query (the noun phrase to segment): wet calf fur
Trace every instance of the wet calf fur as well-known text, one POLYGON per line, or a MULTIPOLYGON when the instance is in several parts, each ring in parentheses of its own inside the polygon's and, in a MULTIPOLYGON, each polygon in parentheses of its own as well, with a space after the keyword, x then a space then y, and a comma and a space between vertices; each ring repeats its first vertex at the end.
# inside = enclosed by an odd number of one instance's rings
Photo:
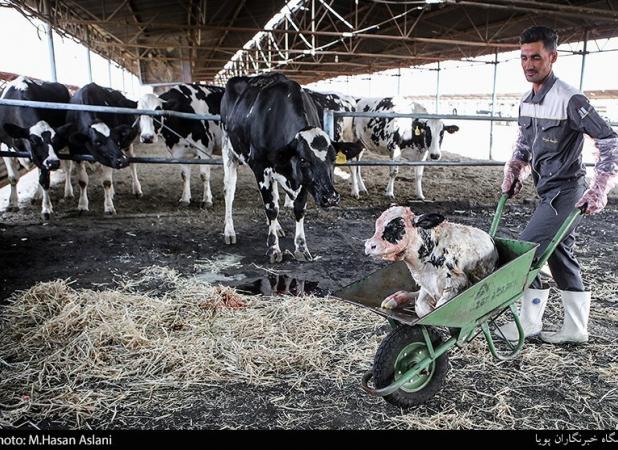
POLYGON ((418 292, 399 291, 383 300, 382 307, 392 309, 414 301, 417 315, 422 317, 445 303, 470 286, 494 271, 498 260, 498 254, 492 239, 488 234, 477 228, 447 222, 440 214, 425 214, 417 216, 407 207, 394 206, 385 211, 376 221, 375 234, 365 242, 365 254, 388 261, 404 260, 414 280, 421 288, 418 292))

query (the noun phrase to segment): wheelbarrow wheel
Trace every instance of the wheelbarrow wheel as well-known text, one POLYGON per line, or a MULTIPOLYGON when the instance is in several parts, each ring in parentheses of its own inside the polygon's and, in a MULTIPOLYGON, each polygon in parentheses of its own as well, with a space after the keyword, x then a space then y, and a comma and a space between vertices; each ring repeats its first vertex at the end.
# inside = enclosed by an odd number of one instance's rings
MULTIPOLYGON (((376 389, 380 389, 388 386, 399 379, 405 372, 412 368, 429 354, 423 334, 419 327, 399 326, 394 330, 383 340, 376 353, 373 368, 373 382, 376 389)), ((448 370, 448 355, 445 353, 438 358, 426 369, 412 379, 395 392, 384 397, 386 401, 397 406, 406 408, 418 405, 427 401, 437 393, 441 386, 448 370)), ((432 329, 428 328, 430 338, 434 347, 440 344, 441 339, 432 329)))

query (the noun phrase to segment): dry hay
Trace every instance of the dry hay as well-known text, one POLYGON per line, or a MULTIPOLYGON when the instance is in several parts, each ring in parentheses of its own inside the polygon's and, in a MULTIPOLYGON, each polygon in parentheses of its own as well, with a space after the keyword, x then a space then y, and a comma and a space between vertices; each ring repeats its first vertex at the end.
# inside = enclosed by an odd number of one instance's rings
POLYGON ((302 385, 310 377, 328 379, 340 386, 359 365, 371 360, 376 347, 375 328, 379 323, 374 316, 363 312, 355 312, 355 321, 348 321, 350 305, 311 297, 270 299, 243 297, 230 288, 214 286, 178 276, 175 271, 154 267, 143 271, 140 278, 122 280, 118 288, 98 291, 73 289, 67 280, 41 283, 15 296, 3 313, 0 335, 0 359, 2 363, 0 387, 1 424, 10 425, 25 416, 37 421, 49 417, 72 420, 78 425, 86 418, 105 412, 113 412, 135 393, 144 392, 143 397, 152 397, 153 390, 230 381, 266 386, 281 382, 302 385), (154 284, 174 287, 158 297, 139 291, 140 286, 150 286, 154 284), (342 338, 356 334, 354 339, 342 338))
MULTIPOLYGON (((358 387, 359 376, 370 365, 383 333, 383 321, 372 314, 337 301, 304 297, 263 298, 242 296, 232 290, 181 277, 174 271, 155 266, 142 272, 140 277, 119 280, 117 289, 75 290, 68 281, 45 282, 15 296, 3 313, 0 337, 0 427, 27 422, 33 427, 50 417, 68 426, 87 426, 93 421, 99 427, 169 426, 167 421, 175 419, 173 427, 213 426, 221 428, 511 429, 574 428, 605 429, 618 427, 618 344, 615 331, 616 316, 611 304, 593 303, 591 314, 591 341, 585 346, 555 346, 529 341, 520 356, 508 362, 495 362, 481 337, 449 354, 451 368, 441 392, 426 404, 405 412, 363 393, 358 387), (194 410, 205 411, 206 423, 194 410)), ((547 312, 547 323, 559 323, 562 312, 554 292, 547 312)))

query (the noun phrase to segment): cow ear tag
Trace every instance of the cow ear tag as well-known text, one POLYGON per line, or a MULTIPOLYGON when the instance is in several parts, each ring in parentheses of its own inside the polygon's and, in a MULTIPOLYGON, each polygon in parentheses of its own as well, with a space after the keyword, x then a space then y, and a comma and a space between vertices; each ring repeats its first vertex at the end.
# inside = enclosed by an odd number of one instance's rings
POLYGON ((347 159, 345 154, 340 151, 339 151, 336 156, 336 164, 343 164, 347 162, 347 159))
POLYGON ((421 134, 420 127, 418 126, 416 126, 415 131, 415 136, 420 136, 421 134))

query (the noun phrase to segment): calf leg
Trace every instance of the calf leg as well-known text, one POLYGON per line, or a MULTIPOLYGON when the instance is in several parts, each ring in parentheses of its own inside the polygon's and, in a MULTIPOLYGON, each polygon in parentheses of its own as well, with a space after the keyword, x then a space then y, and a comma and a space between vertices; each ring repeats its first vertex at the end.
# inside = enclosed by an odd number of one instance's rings
POLYGON ((209 165, 200 165, 200 175, 203 185, 203 196, 201 206, 203 208, 211 208, 213 204, 211 188, 210 181, 210 171, 211 169, 209 165))
MULTIPOLYGON (((385 196, 394 201, 394 186, 397 175, 399 170, 399 166, 391 166, 390 171, 389 180, 385 192, 385 196)), ((398 146, 394 146, 390 149, 390 154, 391 160, 395 161, 399 161, 401 158, 401 151, 398 146)))
POLYGON ((454 297, 468 286, 469 282, 467 275, 463 272, 450 270, 449 272, 441 273, 438 286, 442 288, 442 295, 437 301, 435 305, 436 308, 444 304, 454 297))
POLYGON ((102 165, 101 170, 103 179, 102 183, 104 190, 104 213, 107 215, 115 215, 116 213, 113 202, 113 181, 112 177, 113 173, 113 169, 102 165))
POLYGON ((81 161, 76 162, 77 166, 78 179, 78 183, 80 188, 80 195, 78 203, 78 211, 89 211, 89 203, 87 195, 87 188, 89 180, 88 175, 86 171, 85 162, 81 161))
POLYGON ((434 310, 436 302, 432 295, 427 291, 425 289, 421 288, 417 299, 415 303, 415 311, 418 317, 420 318, 428 314, 434 310))
POLYGON ((49 195, 50 179, 50 172, 47 170, 40 170, 39 177, 39 185, 42 191, 42 206, 41 215, 44 220, 49 220, 53 210, 49 195))
POLYGON ((307 193, 306 189, 303 187, 294 202, 294 214, 296 222, 295 242, 295 251, 294 255, 296 260, 301 261, 312 261, 313 259, 307 248, 304 230, 304 219, 306 207, 307 193))
POLYGON ((74 198, 74 194, 71 181, 71 174, 73 167, 73 160, 62 160, 61 165, 62 169, 65 174, 64 199, 74 198))
MULTIPOLYGON (((137 166, 135 163, 131 163, 130 165, 132 181, 132 192, 136 198, 141 198, 143 195, 141 184, 138 178, 137 171, 137 166)), ((127 151, 130 158, 135 156, 133 143, 132 145, 131 143, 127 151)))
POLYGON ((233 204, 237 180, 237 172, 238 162, 233 153, 228 139, 225 136, 223 140, 224 142, 222 152, 224 175, 224 188, 225 210, 225 219, 224 238, 226 244, 236 244, 236 236, 233 221, 233 204))

